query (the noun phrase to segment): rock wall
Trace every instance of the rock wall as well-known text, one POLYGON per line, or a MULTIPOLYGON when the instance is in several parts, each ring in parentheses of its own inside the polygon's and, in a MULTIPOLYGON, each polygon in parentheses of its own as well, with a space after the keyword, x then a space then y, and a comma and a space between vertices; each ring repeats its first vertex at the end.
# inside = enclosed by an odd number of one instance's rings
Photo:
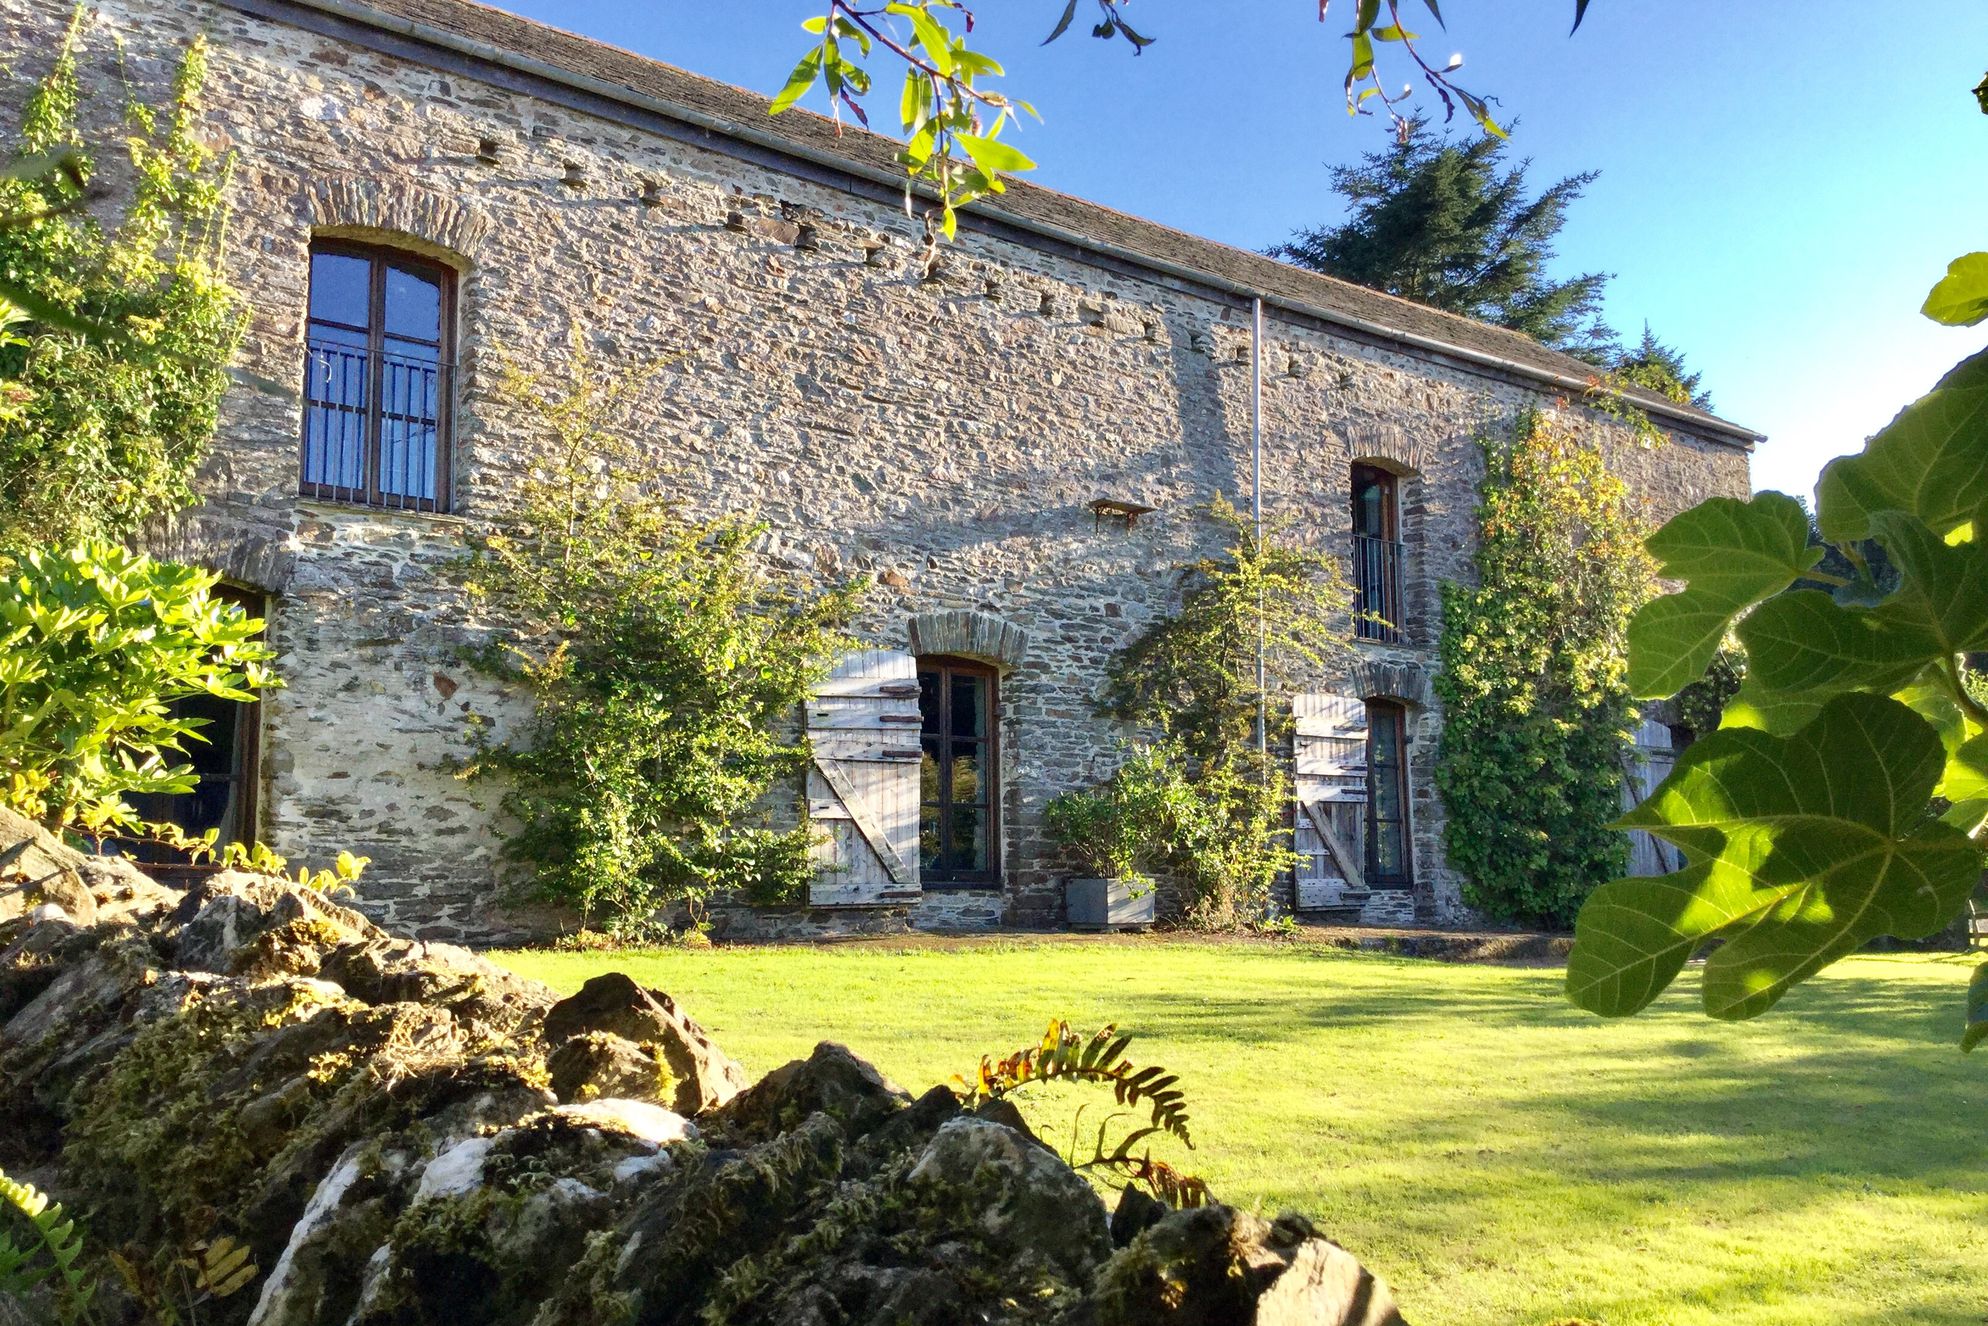
MULTIPOLYGON (((273 879, 226 874, 182 895, 129 871, 114 881, 17 818, 0 811, 0 850, 31 840, 31 871, 0 869, 0 888, 28 904, 0 923, 0 1170, 46 1189, 83 1220, 87 1272, 99 1279, 99 1319, 120 1325, 143 1320, 148 1298, 184 1311, 190 1292, 175 1263, 224 1237, 246 1243, 257 1270, 241 1291, 198 1304, 209 1326, 664 1326, 1020 1323, 1383 1326, 1401 1321, 1384 1286, 1297 1215, 1270 1220, 1218 1205, 1171 1212, 1133 1196, 1110 1212, 1091 1185, 1031 1134, 1006 1102, 969 1114, 945 1087, 914 1098, 833 1043, 752 1083, 669 997, 607 974, 565 1000, 455 947, 394 938, 322 896, 273 879)), ((0 1298, 0 1322, 50 1320, 50 1300, 0 1298)))
MULTIPOLYGON (((771 523, 773 558, 800 580, 868 573, 879 583, 861 631, 879 646, 907 649, 919 615, 970 610, 1015 627, 1027 643, 1001 680, 1001 888, 930 892, 914 923, 1059 923, 1061 865, 1040 838, 1040 809, 1054 794, 1108 772, 1123 734, 1091 709, 1105 659, 1169 606, 1175 564, 1215 549, 1202 509, 1217 494, 1246 502, 1251 462, 1247 312, 1203 288, 1070 249, 967 233, 928 270, 901 209, 740 155, 716 135, 697 145, 553 103, 515 77, 502 86, 396 53, 410 44, 358 25, 324 36, 208 0, 103 0, 89 26, 85 70, 101 108, 121 106, 124 79, 156 98, 177 50, 198 32, 213 43, 205 132, 237 155, 231 270, 255 317, 203 490, 209 502, 165 542, 271 592, 271 633, 288 687, 265 701, 263 836, 294 859, 322 859, 345 847, 372 857, 367 908, 429 939, 494 939, 518 932, 494 906, 499 834, 488 790, 466 788, 443 770, 470 707, 506 719, 512 704, 455 660, 489 626, 470 617, 445 572, 467 528, 505 509, 541 444, 494 390, 504 362, 556 373, 576 335, 607 368, 664 361, 630 426, 647 443, 656 483, 699 511, 756 511, 771 523), (442 259, 459 272, 459 397, 452 515, 388 514, 297 497, 309 244, 324 235, 378 240, 442 259), (1090 512, 1099 497, 1157 507, 1129 529, 1090 512)), ((1273 314, 1267 332, 1263 449, 1265 507, 1299 538, 1342 549, 1350 528, 1349 464, 1373 460, 1403 473, 1408 638, 1399 647, 1370 646, 1304 685, 1347 693, 1363 663, 1429 671, 1442 581, 1468 577, 1480 434, 1551 395, 1520 380, 1371 336, 1273 314)), ((1748 491, 1744 450, 1679 428, 1653 448, 1598 415, 1592 421, 1654 520, 1712 494, 1748 491)), ((1459 907, 1431 771, 1441 713, 1424 703, 1411 733, 1414 895, 1375 895, 1376 919, 1449 919, 1459 907)), ((68 0, 0 0, 0 37, 11 52, 45 51, 70 15, 68 0)), ((0 103, 13 106, 42 65, 26 55, 0 74, 0 103)))

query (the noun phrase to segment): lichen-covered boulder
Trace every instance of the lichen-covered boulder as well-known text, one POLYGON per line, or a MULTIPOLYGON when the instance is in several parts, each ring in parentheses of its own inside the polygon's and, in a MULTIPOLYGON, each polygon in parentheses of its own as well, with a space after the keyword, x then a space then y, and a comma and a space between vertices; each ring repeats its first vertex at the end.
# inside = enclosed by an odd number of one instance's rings
POLYGON ((869 1064, 838 1043, 821 1042, 808 1060, 796 1060, 770 1073, 717 1109, 708 1123, 713 1132, 738 1144, 764 1141, 792 1129, 817 1112, 844 1124, 853 1134, 862 1135, 910 1102, 910 1097, 869 1064))
POLYGON ((185 917, 176 932, 173 958, 180 969, 227 974, 274 975, 280 974, 315 975, 324 954, 342 945, 386 937, 362 915, 326 899, 322 894, 273 878, 226 870, 200 883, 181 906, 185 917))
POLYGON ((0 926, 22 919, 42 905, 56 905, 76 924, 89 925, 97 920, 93 892, 78 870, 85 857, 62 844, 34 822, 5 807, 0 807, 0 926))
MULTIPOLYGON (((394 938, 353 912, 286 881, 223 873, 183 895, 111 867, 92 886, 96 920, 19 915, 0 930, 0 1168, 32 1177, 81 1217, 105 1326, 139 1326, 217 1239, 245 1245, 254 1270, 242 1290, 198 1304, 207 1326, 847 1326, 875 1322, 960 1326, 1128 1326, 1135 1322, 1387 1326, 1399 1320, 1385 1289, 1344 1252, 1291 1216, 1272 1223, 1221 1207, 1180 1213, 1126 1199, 1108 1224, 1102 1200, 1002 1101, 967 1112, 944 1087, 914 1099, 846 1048, 829 1042, 753 1084, 668 997, 620 976, 598 978, 567 1000, 461 949, 394 938)), ((80 881, 93 870, 58 843, 34 845, 80 881)))
POLYGON ((1095 1326, 1219 1326, 1249 1321, 1258 1326, 1401 1326, 1402 1320, 1386 1287, 1341 1248, 1319 1237, 1303 1218, 1286 1215, 1273 1222, 1229 1207, 1213 1206, 1169 1213, 1137 1236, 1106 1265, 1097 1282, 1095 1326))
POLYGON ((552 1051, 547 1060, 552 1088, 562 1102, 591 1101, 605 1096, 655 1101, 676 1100, 675 1079, 662 1059, 651 1049, 608 1032, 588 1032, 569 1039, 552 1051))
POLYGON ((723 1104, 748 1085, 743 1068, 716 1046, 701 1026, 680 1011, 669 995, 645 989, 624 974, 612 973, 590 979, 577 993, 553 1006, 545 1015, 543 1037, 552 1046, 588 1033, 608 1033, 651 1050, 665 1065, 676 1083, 673 1107, 683 1114, 696 1114, 723 1104))

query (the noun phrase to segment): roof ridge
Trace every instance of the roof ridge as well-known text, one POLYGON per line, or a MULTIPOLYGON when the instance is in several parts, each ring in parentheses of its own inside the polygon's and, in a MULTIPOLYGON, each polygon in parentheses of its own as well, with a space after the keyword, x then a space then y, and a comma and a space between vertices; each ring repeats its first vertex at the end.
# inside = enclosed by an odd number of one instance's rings
MULTIPOLYGON (((1402 341, 1479 359, 1563 389, 1601 375, 1596 366, 1520 332, 1291 264, 1275 257, 1136 215, 1034 182, 1010 177, 1005 192, 966 206, 966 214, 1064 233, 1097 251, 1113 248, 1162 270, 1172 267, 1216 286, 1250 290, 1265 300, 1402 341)), ((675 110, 682 116, 728 124, 745 134, 772 140, 800 158, 828 156, 855 173, 887 172, 901 178, 900 141, 861 125, 849 125, 800 106, 773 117, 764 113, 771 100, 761 94, 577 32, 513 13, 483 0, 220 0, 263 17, 295 5, 381 28, 428 28, 447 37, 675 110)), ((1640 406, 1731 438, 1759 441, 1762 435, 1703 410, 1629 383, 1621 395, 1640 406)))

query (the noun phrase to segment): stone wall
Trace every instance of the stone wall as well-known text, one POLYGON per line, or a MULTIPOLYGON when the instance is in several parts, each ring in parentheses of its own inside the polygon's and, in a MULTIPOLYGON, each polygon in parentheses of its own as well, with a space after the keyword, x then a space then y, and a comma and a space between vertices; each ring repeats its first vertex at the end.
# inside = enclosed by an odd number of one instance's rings
MULTIPOLYGON (((634 418, 658 483, 697 511, 754 510, 772 525, 774 559, 799 579, 870 573, 878 582, 861 630, 880 646, 911 648, 911 624, 971 611, 1026 640, 1002 680, 1003 893, 934 894, 921 912, 931 922, 1056 924, 1061 872, 1038 835, 1045 800, 1108 771, 1122 733, 1091 710, 1104 660, 1169 605, 1175 563, 1214 550, 1203 508, 1218 493, 1246 502, 1251 468, 1247 308, 1191 283, 967 232, 928 272, 902 211, 846 190, 204 0, 106 0, 88 31, 87 78, 111 106, 120 98, 112 41, 126 44, 124 75, 156 96, 182 43, 201 32, 213 43, 206 130, 236 153, 232 271, 254 310, 243 367, 201 487, 209 499, 173 544, 274 593, 270 623, 288 686, 266 702, 264 835, 293 858, 319 859, 347 847, 373 857, 365 894, 379 918, 425 936, 488 939, 516 931, 495 903, 500 835, 487 790, 464 787, 445 770, 469 709, 509 716, 507 701, 455 660, 487 627, 468 613, 445 573, 468 528, 505 508, 539 444, 493 391, 503 362, 556 373, 576 336, 609 365, 663 363, 634 418), (302 381, 308 245, 322 235, 380 239, 445 260, 461 274, 454 515, 390 514, 298 499, 299 394, 281 385, 302 381), (1091 514, 1097 497, 1157 507, 1130 529, 1091 514)), ((1409 636, 1400 647, 1367 647, 1312 685, 1342 691, 1364 665, 1427 679, 1441 581, 1468 576, 1480 433, 1551 397, 1515 378, 1273 312, 1266 336, 1263 447, 1266 508, 1302 538, 1344 548, 1349 463, 1374 459, 1403 473, 1409 636)), ((1597 416, 1613 458, 1655 519, 1712 494, 1748 491, 1746 452, 1726 442, 1676 431, 1652 448, 1597 416)), ((1458 887, 1443 862, 1431 764, 1441 715, 1417 688, 1411 768, 1418 891, 1377 899, 1376 916, 1454 917, 1458 887)), ((0 0, 0 30, 10 51, 45 51, 70 12, 66 0, 0 0)), ((10 106, 42 66, 23 57, 0 85, 10 106)))

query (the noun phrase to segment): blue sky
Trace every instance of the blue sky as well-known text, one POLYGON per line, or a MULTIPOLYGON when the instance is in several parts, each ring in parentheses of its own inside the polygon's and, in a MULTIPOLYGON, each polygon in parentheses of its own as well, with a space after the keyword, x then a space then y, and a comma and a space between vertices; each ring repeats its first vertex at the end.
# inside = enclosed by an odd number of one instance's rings
MULTIPOLYGON (((1503 118, 1519 120, 1513 151, 1533 158, 1536 184, 1587 168, 1603 174, 1573 211, 1560 248, 1563 271, 1610 271, 1609 320, 1632 337, 1646 320, 1703 372, 1720 414, 1770 434, 1755 460, 1755 485, 1806 493, 1823 461, 1858 445, 1988 334, 1939 328, 1917 315, 1919 301, 1953 256, 1988 247, 1988 123, 1967 92, 1988 68, 1988 5, 1979 0, 1928 0, 1900 9, 1847 0, 1595 0, 1579 34, 1567 37, 1573 0, 1447 0, 1448 33, 1423 23, 1429 53, 1464 52, 1463 86, 1500 96, 1503 118)), ((1310 0, 1147 0, 1126 11, 1159 41, 1135 60, 1123 42, 1098 43, 1076 29, 1053 47, 1038 46, 1061 8, 1054 0, 984 0, 978 7, 980 47, 1006 63, 1010 90, 1035 102, 1045 118, 1016 140, 1042 164, 1035 181, 1228 243, 1257 249, 1340 213, 1325 168, 1383 144, 1384 125, 1344 114, 1344 0, 1322 26, 1310 0)), ((806 43, 798 23, 826 7, 815 0, 680 0, 644 7, 608 0, 503 0, 512 10, 727 81, 772 93, 806 43)))

